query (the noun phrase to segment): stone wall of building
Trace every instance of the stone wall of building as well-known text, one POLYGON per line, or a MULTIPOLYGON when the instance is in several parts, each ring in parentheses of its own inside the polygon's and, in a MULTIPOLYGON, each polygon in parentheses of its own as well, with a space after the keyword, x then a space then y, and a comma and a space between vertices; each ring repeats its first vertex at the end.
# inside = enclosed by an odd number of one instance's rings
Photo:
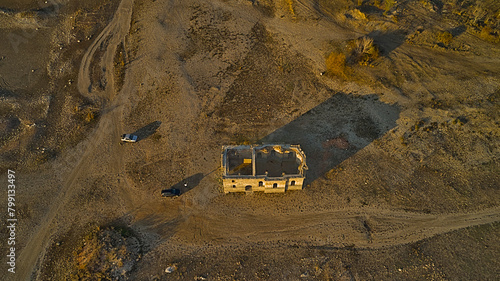
POLYGON ((225 146, 221 156, 223 172, 222 176, 224 193, 237 192, 252 192, 277 193, 282 193, 288 190, 302 190, 305 176, 303 171, 307 169, 304 154, 298 145, 254 145, 256 146, 243 145, 239 146, 225 146))
POLYGON ((302 190, 303 186, 303 182, 304 178, 283 178, 279 179, 253 178, 224 178, 223 181, 223 189, 224 193, 237 192, 253 192, 276 193, 282 193, 288 190, 302 190))

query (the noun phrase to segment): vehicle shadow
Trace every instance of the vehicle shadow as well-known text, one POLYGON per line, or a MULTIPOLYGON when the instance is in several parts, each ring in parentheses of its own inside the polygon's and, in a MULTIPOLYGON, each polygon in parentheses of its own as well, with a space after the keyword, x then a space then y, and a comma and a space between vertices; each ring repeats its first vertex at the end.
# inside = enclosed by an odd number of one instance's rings
POLYGON ((355 96, 351 94, 338 93, 286 125, 278 129, 261 139, 258 143, 279 144, 299 144, 306 155, 306 163, 308 167, 305 183, 309 184, 329 171, 342 162, 347 159, 396 126, 396 122, 399 117, 400 109, 398 105, 387 104, 379 101, 377 95, 355 96))
POLYGON ((200 181, 206 176, 202 173, 197 173, 184 179, 175 184, 170 187, 171 188, 179 189, 181 192, 181 194, 185 193, 199 185, 200 181))
POLYGON ((155 121, 139 129, 133 133, 131 134, 139 136, 138 137, 137 142, 138 142, 154 134, 162 123, 161 121, 155 121))

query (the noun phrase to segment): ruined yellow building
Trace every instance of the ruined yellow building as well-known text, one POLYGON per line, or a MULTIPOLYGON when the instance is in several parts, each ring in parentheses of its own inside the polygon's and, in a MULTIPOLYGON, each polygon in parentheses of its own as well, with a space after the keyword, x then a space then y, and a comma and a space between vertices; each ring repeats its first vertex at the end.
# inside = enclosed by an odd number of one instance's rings
POLYGON ((267 193, 280 193, 290 190, 301 190, 304 182, 306 166, 306 157, 299 145, 281 145, 267 144, 265 145, 253 145, 223 146, 222 158, 223 180, 223 189, 224 193, 235 192, 250 192, 259 191, 267 193))

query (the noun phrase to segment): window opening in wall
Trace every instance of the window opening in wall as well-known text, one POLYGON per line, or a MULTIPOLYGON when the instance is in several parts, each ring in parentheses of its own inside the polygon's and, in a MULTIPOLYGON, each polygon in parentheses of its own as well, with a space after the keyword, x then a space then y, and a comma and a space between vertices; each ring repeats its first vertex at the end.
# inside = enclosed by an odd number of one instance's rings
POLYGON ((277 188, 278 184, 276 183, 274 183, 273 186, 273 188, 277 188))
POLYGON ((234 188, 236 188, 236 185, 231 186, 234 188))
POLYGON ((236 180, 232 180, 233 184, 235 181, 236 180))
POLYGON ((259 181, 259 186, 263 186, 263 182, 261 181, 259 181))
POLYGON ((252 187, 251 185, 247 185, 246 187, 245 185, 245 190, 248 191, 249 191, 253 188, 252 187))
POLYGON ((293 179, 290 184, 292 186, 296 185, 295 184, 295 181, 293 179))

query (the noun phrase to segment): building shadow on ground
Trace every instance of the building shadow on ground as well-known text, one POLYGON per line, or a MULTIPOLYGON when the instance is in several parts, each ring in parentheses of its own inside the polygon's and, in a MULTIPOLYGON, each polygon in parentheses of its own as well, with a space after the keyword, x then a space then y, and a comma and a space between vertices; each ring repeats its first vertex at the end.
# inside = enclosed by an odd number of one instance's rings
POLYGON ((154 134, 162 123, 161 121, 155 121, 139 129, 133 133, 131 134, 135 135, 139 136, 138 137, 137 141, 140 141, 154 134))
POLYGON ((258 143, 267 144, 299 144, 306 155, 306 163, 308 167, 305 184, 309 184, 381 136, 394 127, 399 117, 400 109, 398 105, 391 105, 379 101, 377 95, 355 96, 351 94, 338 93, 286 125, 278 129, 261 139, 258 143))

